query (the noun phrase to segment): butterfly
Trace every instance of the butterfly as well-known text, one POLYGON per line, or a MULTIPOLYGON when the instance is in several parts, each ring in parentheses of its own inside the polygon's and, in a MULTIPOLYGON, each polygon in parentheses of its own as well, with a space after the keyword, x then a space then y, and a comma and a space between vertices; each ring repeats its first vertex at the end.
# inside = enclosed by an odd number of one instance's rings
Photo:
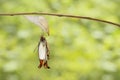
POLYGON ((47 42, 44 36, 42 36, 41 35, 40 40, 38 44, 38 52, 39 60, 39 64, 38 68, 41 68, 43 66, 48 69, 50 69, 50 67, 48 65, 49 54, 50 52, 49 51, 47 42))

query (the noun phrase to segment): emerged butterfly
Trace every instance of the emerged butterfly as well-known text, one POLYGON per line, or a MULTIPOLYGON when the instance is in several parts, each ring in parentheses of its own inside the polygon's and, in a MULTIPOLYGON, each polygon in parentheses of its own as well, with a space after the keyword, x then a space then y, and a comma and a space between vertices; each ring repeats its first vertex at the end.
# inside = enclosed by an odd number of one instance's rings
POLYGON ((46 39, 44 38, 46 37, 41 36, 40 38, 40 42, 38 44, 38 50, 39 60, 40 64, 39 64, 38 68, 41 68, 43 66, 48 69, 51 67, 48 66, 49 52, 49 51, 46 39))

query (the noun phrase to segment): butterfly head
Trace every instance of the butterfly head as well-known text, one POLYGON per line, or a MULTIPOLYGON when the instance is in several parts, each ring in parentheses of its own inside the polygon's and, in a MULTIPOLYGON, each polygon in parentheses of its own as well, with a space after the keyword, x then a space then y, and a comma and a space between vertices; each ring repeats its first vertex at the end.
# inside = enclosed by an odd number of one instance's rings
POLYGON ((45 37, 43 36, 41 36, 40 39, 40 41, 45 41, 45 37))

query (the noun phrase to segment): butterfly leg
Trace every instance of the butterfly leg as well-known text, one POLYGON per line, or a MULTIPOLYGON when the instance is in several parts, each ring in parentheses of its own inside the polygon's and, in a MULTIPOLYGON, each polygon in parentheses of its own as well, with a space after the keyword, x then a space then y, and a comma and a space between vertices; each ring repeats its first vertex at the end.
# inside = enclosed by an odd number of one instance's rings
POLYGON ((39 64, 38 68, 41 68, 43 64, 43 60, 40 60, 40 64, 39 64))
POLYGON ((45 61, 44 66, 45 68, 50 69, 50 67, 48 65, 47 61, 45 61))

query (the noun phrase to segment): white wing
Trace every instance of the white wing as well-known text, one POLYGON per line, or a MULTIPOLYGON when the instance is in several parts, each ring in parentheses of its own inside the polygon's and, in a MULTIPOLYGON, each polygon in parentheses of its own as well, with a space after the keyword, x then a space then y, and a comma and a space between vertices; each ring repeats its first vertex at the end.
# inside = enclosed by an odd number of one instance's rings
POLYGON ((27 19, 40 27, 41 27, 44 32, 47 32, 48 36, 49 34, 49 29, 47 19, 46 21, 45 17, 41 16, 27 16, 29 15, 25 16, 27 19))

